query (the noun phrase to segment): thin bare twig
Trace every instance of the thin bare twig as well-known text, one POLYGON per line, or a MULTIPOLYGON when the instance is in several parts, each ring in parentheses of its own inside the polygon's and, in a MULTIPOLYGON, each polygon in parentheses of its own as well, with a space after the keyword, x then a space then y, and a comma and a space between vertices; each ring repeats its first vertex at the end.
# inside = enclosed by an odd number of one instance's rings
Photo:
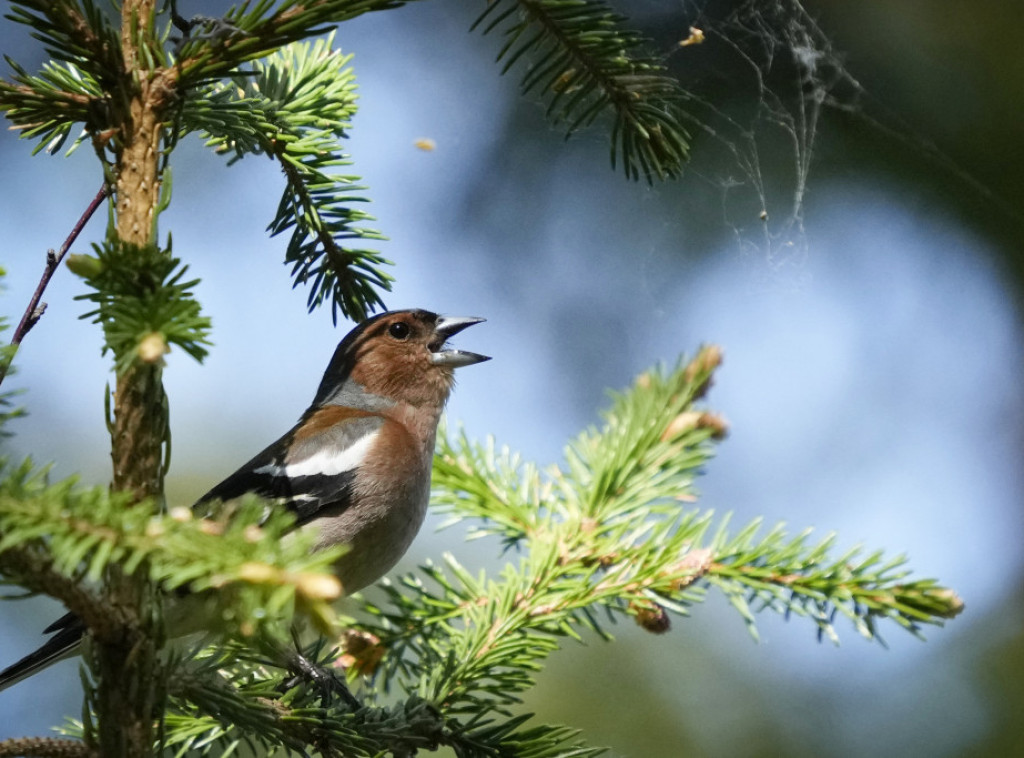
MULTIPOLYGON (((11 345, 18 346, 29 331, 42 316, 46 307, 46 303, 40 303, 41 297, 54 273, 88 221, 110 192, 108 185, 105 183, 87 207, 57 252, 51 249, 47 251, 45 268, 43 274, 11 339, 11 345)), ((2 383, 7 374, 13 355, 0 364, 0 383, 2 383)))

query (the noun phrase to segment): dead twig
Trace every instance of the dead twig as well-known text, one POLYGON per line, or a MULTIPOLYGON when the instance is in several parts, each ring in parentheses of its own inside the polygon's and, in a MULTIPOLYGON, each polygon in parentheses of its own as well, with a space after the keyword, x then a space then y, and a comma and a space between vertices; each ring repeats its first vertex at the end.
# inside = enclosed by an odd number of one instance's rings
MULTIPOLYGON (((57 252, 52 249, 47 251, 44 272, 12 337, 11 344, 18 347, 27 334, 45 312, 46 304, 40 302, 44 291, 56 270, 86 224, 100 205, 109 195, 109 186, 105 183, 87 207, 57 252)), ((7 373, 14 354, 0 364, 0 383, 2 383, 7 373)))

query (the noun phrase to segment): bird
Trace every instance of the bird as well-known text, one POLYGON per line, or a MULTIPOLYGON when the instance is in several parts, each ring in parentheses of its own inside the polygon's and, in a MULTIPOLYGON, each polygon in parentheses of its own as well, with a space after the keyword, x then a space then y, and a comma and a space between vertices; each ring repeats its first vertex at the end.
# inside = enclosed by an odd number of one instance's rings
MULTIPOLYGON (((422 525, 428 506, 433 455, 439 418, 454 386, 454 369, 490 360, 489 356, 451 348, 447 343, 455 334, 486 319, 439 315, 424 308, 383 312, 363 321, 345 336, 337 346, 310 405, 295 426, 206 493, 192 507, 196 517, 210 516, 218 506, 250 493, 266 498, 269 507, 286 508, 294 514, 296 530, 316 530, 315 549, 341 544, 348 547, 333 568, 347 596, 379 580, 401 559, 422 525)), ((0 691, 11 686, 55 662, 77 653, 86 626, 70 612, 43 630, 53 636, 29 655, 0 672, 0 691)))

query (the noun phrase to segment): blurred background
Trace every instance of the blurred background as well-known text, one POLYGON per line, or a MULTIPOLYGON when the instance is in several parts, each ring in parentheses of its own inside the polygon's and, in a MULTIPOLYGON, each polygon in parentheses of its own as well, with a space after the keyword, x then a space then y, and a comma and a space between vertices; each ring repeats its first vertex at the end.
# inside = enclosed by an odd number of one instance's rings
MULTIPOLYGON (((707 403, 731 421, 731 432, 702 481, 702 507, 733 513, 736 526, 757 517, 839 534, 840 545, 907 553, 915 575, 936 577, 962 595, 966 612, 920 642, 893 625, 882 629, 888 649, 840 625, 841 647, 817 642, 812 623, 762 615, 755 645, 738 615, 715 595, 661 638, 621 625, 616 644, 570 645, 551 661, 525 705, 545 721, 569 723, 621 756, 1003 756, 1024 754, 1024 635, 1022 631, 1022 286, 1024 282, 1024 60, 1017 0, 847 2, 774 0, 754 3, 635 0, 616 4, 668 59, 693 98, 693 163, 680 181, 653 187, 628 182, 608 166, 606 132, 596 128, 568 141, 492 62, 501 40, 467 32, 479 8, 427 2, 345 23, 336 40, 353 59, 362 98, 350 142, 354 173, 364 179, 397 281, 386 305, 488 317, 488 323, 458 337, 460 346, 495 358, 461 373, 448 418, 543 463, 558 461, 565 442, 597 417, 608 388, 623 387, 640 371, 714 341, 727 356, 707 403), (704 44, 679 47, 692 25, 705 31, 704 44)), ((162 226, 201 283, 197 293, 214 325, 214 349, 202 367, 178 352, 167 357, 174 450, 170 501, 186 505, 287 428, 308 404, 337 341, 351 326, 305 310, 305 292, 291 289, 281 240, 265 236, 282 188, 272 163, 250 158, 230 168, 191 138, 174 154, 174 200, 162 226)), ((98 328, 81 320, 80 281, 61 269, 45 295, 50 308, 22 346, 13 380, 30 415, 14 423, 6 454, 52 462, 55 478, 77 473, 85 483, 107 483, 110 470, 101 399, 111 375, 98 328)), ((0 134, 0 262, 9 272, 1 312, 16 323, 41 272, 46 249, 59 245, 101 183, 93 155, 30 158, 31 144, 0 134)), ((0 738, 41 733, 81 710, 76 664, 68 661, 0 695, 0 738)), ((0 605, 0 662, 28 653, 59 609, 43 599, 0 605)), ((405 566, 452 549, 470 565, 496 565, 498 545, 463 547, 458 529, 435 534, 428 523, 405 566)), ((2 51, 34 71, 43 55, 23 27, 2 20, 2 51)), ((103 233, 96 218, 75 249, 81 253, 103 233)), ((212 13, 214 4, 181 1, 182 14, 212 13)))

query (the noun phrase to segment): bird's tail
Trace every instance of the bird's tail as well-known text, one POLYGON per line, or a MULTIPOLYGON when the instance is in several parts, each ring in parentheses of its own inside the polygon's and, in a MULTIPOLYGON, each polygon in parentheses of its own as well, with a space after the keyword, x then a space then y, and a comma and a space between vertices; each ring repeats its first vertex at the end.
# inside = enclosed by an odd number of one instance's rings
POLYGON ((46 632, 56 632, 53 636, 36 650, 0 672, 0 691, 13 685, 58 661, 76 654, 85 628, 81 621, 75 616, 68 614, 47 628, 46 632))

